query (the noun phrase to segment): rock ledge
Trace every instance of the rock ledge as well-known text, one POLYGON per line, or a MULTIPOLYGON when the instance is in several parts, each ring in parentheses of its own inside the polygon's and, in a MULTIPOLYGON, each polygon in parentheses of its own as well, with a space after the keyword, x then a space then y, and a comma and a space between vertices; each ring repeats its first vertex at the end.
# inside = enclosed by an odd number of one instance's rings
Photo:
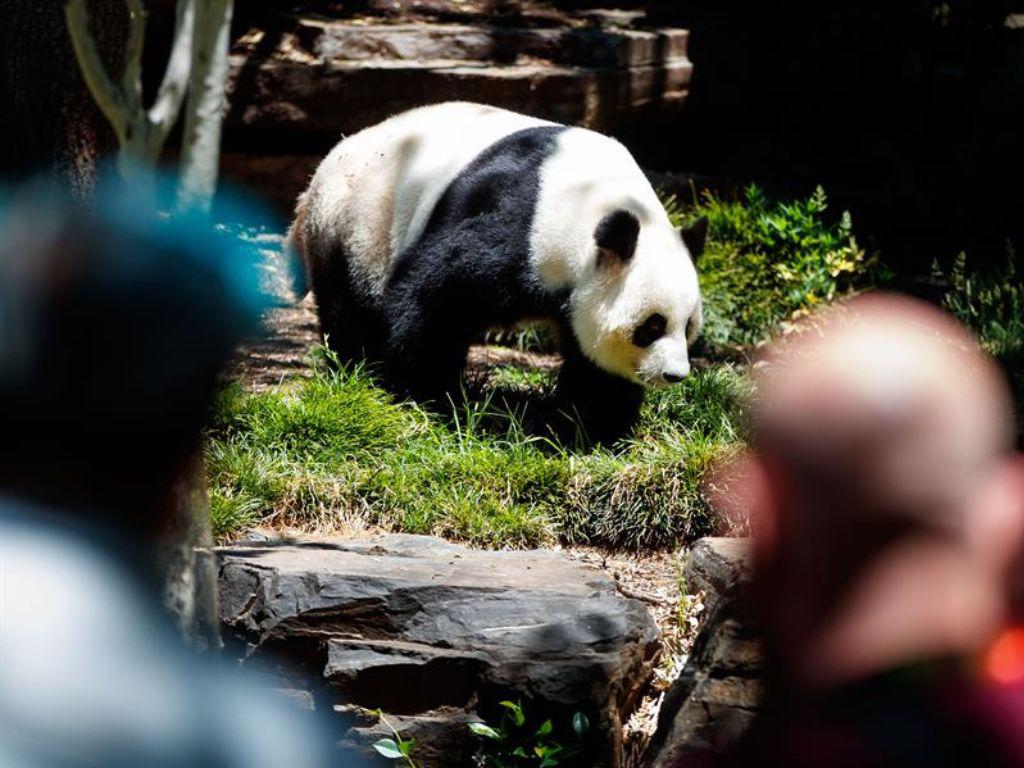
MULTIPOLYGON (((648 682, 659 644, 657 627, 643 603, 619 595, 612 580, 555 552, 488 552, 472 550, 429 537, 391 535, 365 541, 306 541, 227 546, 218 551, 221 616, 227 631, 237 642, 242 663, 264 671, 272 685, 319 710, 382 709, 421 746, 419 756, 428 766, 469 764, 471 748, 464 723, 479 716, 494 718, 501 698, 520 698, 539 715, 567 718, 576 710, 587 711, 595 726, 592 765, 621 765, 621 726, 648 682)), ((364 746, 380 735, 369 722, 348 728, 343 739, 364 746)))

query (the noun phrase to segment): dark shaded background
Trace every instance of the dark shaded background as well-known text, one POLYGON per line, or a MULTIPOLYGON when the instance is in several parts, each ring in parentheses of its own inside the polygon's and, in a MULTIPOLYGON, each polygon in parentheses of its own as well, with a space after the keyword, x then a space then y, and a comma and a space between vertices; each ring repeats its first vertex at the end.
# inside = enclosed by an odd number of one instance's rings
MULTIPOLYGON (((649 169, 684 172, 740 185, 753 180, 780 196, 803 195, 822 183, 837 210, 851 209, 859 238, 870 248, 879 250, 906 286, 921 280, 935 257, 945 262, 964 249, 975 266, 1004 259, 1008 239, 1020 248, 1024 238, 1024 0, 780 0, 752 3, 736 0, 554 0, 559 8, 622 7, 646 10, 650 23, 690 28, 690 57, 695 66, 690 96, 681 115, 622 126, 621 135, 649 169)), ((60 3, 0 0, 5 11, 0 37, 9 53, 3 67, 4 139, 0 144, 0 175, 10 178, 55 158, 73 169, 111 147, 108 130, 85 94, 63 31, 60 3)), ((449 0, 275 0, 264 3, 238 3, 236 28, 273 19, 289 9, 337 14, 407 12, 444 21, 449 0)), ((172 0, 152 0, 146 73, 160 73, 169 41, 172 0)), ((123 33, 121 0, 90 0, 101 39, 123 33)), ((535 10, 541 0, 475 0, 497 22, 527 6, 535 10)), ((322 147, 288 146, 286 152, 318 154, 322 147)), ((118 52, 117 40, 100 40, 108 54, 118 52)))
POLYGON ((690 56, 696 67, 685 117, 666 129, 674 137, 667 142, 644 142, 646 163, 739 180, 754 179, 783 194, 804 193, 821 182, 836 205, 852 209, 857 232, 880 247, 887 261, 905 276, 926 272, 933 258, 948 259, 964 248, 975 263, 1004 257, 1007 237, 1019 244, 1024 233, 1024 199, 1021 176, 1024 165, 1024 15, 1024 2, 1009 0, 964 0, 944 3, 931 0, 798 0, 752 3, 735 0, 657 1, 648 10, 658 20, 692 29, 690 56))

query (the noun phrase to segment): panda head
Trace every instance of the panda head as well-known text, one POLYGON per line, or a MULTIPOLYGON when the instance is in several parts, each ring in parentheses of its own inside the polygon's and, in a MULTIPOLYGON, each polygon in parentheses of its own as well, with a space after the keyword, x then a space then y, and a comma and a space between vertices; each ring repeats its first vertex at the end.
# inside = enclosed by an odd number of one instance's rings
POLYGON ((602 217, 594 230, 588 267, 581 282, 572 291, 570 302, 572 329, 584 353, 603 370, 652 389, 680 382, 690 372, 689 347, 699 335, 702 323, 702 305, 694 259, 701 253, 707 233, 707 222, 704 218, 688 229, 673 228, 666 219, 646 220, 629 210, 616 209, 602 217))

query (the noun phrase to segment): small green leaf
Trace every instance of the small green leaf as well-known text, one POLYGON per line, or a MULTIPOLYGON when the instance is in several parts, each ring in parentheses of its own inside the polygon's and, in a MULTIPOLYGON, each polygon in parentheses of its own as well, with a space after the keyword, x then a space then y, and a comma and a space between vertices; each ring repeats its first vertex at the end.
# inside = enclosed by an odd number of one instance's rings
POLYGON ((521 704, 506 700, 501 702, 500 705, 510 710, 512 714, 513 721, 517 727, 521 727, 525 722, 525 715, 521 704))
POLYGON ((573 717, 572 722, 573 729, 577 736, 581 737, 589 731, 590 725, 588 717, 582 712, 576 712, 573 717))
POLYGON ((376 742, 373 747, 378 753, 387 758, 392 759, 402 759, 404 754, 394 740, 389 738, 385 738, 376 742))
POLYGON ((513 751, 512 755, 516 757, 528 758, 529 756, 525 749, 521 745, 513 751))
POLYGON ((564 748, 560 745, 556 743, 550 745, 546 748, 544 757, 547 759, 562 759, 564 756, 564 748))
POLYGON ((553 730, 553 722, 549 719, 544 722, 537 730, 535 736, 539 737, 543 737, 549 735, 553 730))
POLYGON ((499 733, 485 723, 481 722, 468 723, 468 727, 471 732, 476 735, 496 740, 500 740, 500 736, 499 733))
POLYGON ((405 740, 398 738, 398 746, 403 755, 407 757, 411 756, 412 750, 415 743, 415 739, 405 740))

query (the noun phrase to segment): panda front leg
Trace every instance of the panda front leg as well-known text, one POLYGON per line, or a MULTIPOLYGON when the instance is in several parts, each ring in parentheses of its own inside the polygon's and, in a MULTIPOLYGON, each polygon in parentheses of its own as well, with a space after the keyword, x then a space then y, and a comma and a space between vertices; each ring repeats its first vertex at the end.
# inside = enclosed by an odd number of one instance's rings
POLYGON ((601 370, 577 349, 569 349, 563 353, 564 361, 558 376, 555 392, 557 404, 561 412, 560 421, 556 426, 556 433, 563 439, 582 438, 584 442, 609 444, 629 434, 639 419, 644 393, 642 386, 601 370))

